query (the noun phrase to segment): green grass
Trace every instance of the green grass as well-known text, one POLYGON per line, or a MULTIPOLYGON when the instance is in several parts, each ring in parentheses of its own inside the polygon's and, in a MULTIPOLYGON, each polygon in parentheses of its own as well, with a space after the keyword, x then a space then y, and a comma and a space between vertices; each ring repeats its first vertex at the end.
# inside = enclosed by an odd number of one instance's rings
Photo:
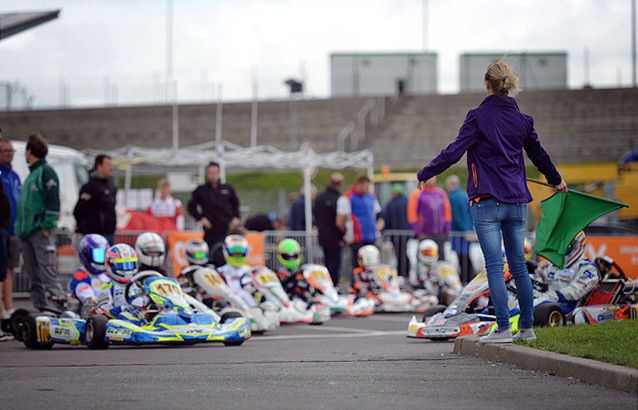
POLYGON ((519 344, 538 349, 620 365, 629 367, 638 368, 638 320, 630 320, 628 321, 613 321, 596 324, 569 325, 558 328, 534 328, 537 339, 530 342, 515 342, 519 344))

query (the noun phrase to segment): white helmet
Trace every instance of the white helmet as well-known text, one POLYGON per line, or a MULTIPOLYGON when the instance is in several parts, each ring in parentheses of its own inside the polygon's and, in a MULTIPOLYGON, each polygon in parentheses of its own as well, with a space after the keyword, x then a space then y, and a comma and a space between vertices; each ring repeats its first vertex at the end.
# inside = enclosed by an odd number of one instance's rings
POLYGON ((572 265, 582 257, 584 256, 586 245, 585 233, 581 231, 571 242, 567 250, 564 261, 564 268, 568 268, 572 265))
POLYGON ((138 236, 135 245, 135 249, 137 253, 139 263, 148 267, 162 268, 164 262, 166 250, 164 241, 160 235, 154 232, 145 232, 138 236))
POLYGON ((359 249, 358 254, 358 261, 359 265, 364 269, 369 272, 375 270, 379 266, 380 262, 380 252, 376 246, 372 245, 365 245, 359 249))
POLYGON ((436 242, 430 239, 423 239, 419 244, 418 252, 418 256, 419 260, 427 265, 431 265, 438 261, 439 255, 439 248, 436 242))
POLYGON ((209 248, 208 244, 204 241, 200 239, 192 239, 187 241, 185 245, 185 252, 187 261, 192 265, 199 265, 203 266, 209 263, 209 248))

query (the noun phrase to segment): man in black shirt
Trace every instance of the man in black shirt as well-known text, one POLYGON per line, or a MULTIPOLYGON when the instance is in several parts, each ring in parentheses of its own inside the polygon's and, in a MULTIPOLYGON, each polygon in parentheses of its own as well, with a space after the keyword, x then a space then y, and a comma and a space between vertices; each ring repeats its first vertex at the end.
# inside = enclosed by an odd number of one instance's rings
POLYGON ((94 169, 91 173, 89 181, 80 190, 78 201, 74 209, 74 215, 77 225, 77 229, 80 233, 85 234, 95 233, 103 236, 113 245, 116 226, 116 213, 115 209, 117 189, 112 179, 113 173, 113 165, 111 157, 104 155, 99 155, 95 158, 94 169))
POLYGON ((320 194, 316 197, 314 209, 314 215, 315 223, 318 229, 318 240, 323 249, 325 258, 325 264, 330 273, 332 279, 335 286, 339 285, 339 273, 341 262, 341 250, 343 243, 343 232, 336 225, 336 207, 337 201, 341 194, 340 192, 343 186, 344 178, 342 174, 338 173, 333 173, 330 178, 329 183, 325 191, 320 194))
POLYGON ((220 182, 220 171, 219 164, 211 161, 206 168, 207 183, 199 186, 193 191, 187 208, 190 214, 197 220, 202 222, 204 229, 204 239, 209 246, 211 262, 220 266, 224 264, 223 255, 220 247, 215 245, 221 244, 230 230, 238 227, 240 223, 239 215, 239 200, 234 189, 229 185, 220 182))

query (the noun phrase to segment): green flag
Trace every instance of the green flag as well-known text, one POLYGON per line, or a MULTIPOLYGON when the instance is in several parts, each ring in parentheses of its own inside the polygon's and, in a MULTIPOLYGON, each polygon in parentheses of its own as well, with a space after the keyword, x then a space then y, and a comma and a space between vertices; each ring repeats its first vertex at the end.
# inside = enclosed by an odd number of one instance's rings
POLYGON ((564 265, 564 258, 570 243, 579 232, 596 219, 605 214, 622 207, 629 207, 626 204, 590 195, 570 189, 567 193, 557 193, 541 202, 542 215, 539 221, 536 231, 536 253, 550 261, 555 265, 562 269, 564 265))

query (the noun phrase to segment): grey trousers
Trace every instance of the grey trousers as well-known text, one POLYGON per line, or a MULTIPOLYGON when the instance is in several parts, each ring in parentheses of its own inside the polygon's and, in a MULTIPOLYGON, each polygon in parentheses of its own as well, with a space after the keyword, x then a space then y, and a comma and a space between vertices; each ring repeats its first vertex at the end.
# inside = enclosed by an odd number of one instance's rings
POLYGON ((56 274, 56 268, 57 250, 54 243, 54 232, 49 232, 48 238, 43 234, 41 230, 37 230, 26 239, 21 240, 24 267, 30 279, 30 295, 32 303, 36 309, 47 308, 47 292, 52 296, 62 299, 65 299, 65 294, 59 281, 56 274))

